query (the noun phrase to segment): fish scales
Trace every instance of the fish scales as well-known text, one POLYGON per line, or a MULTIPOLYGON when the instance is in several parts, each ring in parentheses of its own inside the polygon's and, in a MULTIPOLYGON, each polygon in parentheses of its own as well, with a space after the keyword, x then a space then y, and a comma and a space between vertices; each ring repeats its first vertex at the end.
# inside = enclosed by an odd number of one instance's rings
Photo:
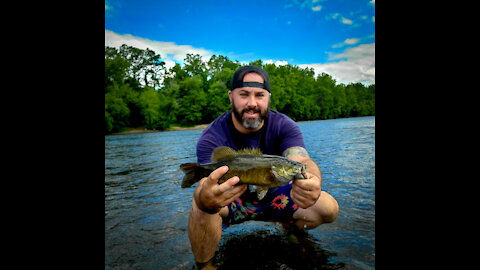
POLYGON ((296 179, 304 179, 306 166, 299 162, 281 156, 271 155, 263 155, 259 149, 251 149, 236 151, 228 147, 223 146, 214 149, 212 156, 212 163, 205 164, 191 163, 187 163, 180 165, 181 169, 185 172, 185 176, 182 182, 182 187, 189 187, 204 177, 206 177, 214 170, 224 165, 228 166, 229 171, 218 180, 220 184, 234 176, 238 176, 240 180, 238 184, 248 184, 262 187, 262 191, 272 187, 277 187, 285 185, 290 181, 296 179))
POLYGON ((219 162, 229 167, 229 171, 223 176, 219 180, 219 184, 224 182, 232 177, 237 176, 240 178, 240 184, 251 184, 272 187, 281 186, 281 184, 275 176, 272 171, 272 165, 278 164, 274 158, 266 156, 258 156, 240 155, 229 160, 224 163, 219 160, 219 162))

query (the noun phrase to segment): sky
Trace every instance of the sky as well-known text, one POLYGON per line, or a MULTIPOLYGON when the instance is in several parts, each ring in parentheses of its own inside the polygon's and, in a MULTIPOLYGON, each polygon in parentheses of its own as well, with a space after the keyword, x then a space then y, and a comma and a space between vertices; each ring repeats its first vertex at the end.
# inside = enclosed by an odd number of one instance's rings
POLYGON ((305 68, 313 68, 318 75, 324 72, 330 75, 339 83, 361 83, 368 85, 375 83, 375 0, 192 0, 165 0, 147 1, 105 0, 105 46, 118 47, 124 44, 142 49, 148 48, 160 55, 168 68, 178 63, 182 65, 187 53, 199 54, 205 62, 213 55, 221 55, 244 64, 257 60, 278 65, 290 64, 305 68))

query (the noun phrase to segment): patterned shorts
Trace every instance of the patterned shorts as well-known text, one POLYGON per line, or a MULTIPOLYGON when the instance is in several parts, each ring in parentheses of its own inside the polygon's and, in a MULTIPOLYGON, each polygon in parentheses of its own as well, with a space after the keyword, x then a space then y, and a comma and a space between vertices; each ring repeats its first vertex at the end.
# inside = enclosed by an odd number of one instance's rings
POLYGON ((292 188, 292 182, 284 186, 276 188, 270 188, 265 196, 262 200, 258 200, 256 193, 249 192, 248 190, 228 206, 229 212, 228 217, 223 218, 222 226, 222 230, 234 224, 242 223, 242 222, 250 220, 271 221, 275 221, 289 223, 293 223, 293 214, 298 208, 289 195, 292 188))

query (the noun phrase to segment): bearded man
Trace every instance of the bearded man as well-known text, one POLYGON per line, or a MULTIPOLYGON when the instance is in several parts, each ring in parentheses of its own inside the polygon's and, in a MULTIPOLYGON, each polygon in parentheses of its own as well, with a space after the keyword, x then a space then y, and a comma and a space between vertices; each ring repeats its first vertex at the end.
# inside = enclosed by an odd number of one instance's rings
POLYGON ((202 133, 197 144, 197 163, 211 163, 211 154, 216 147, 227 146, 236 150, 247 148, 260 148, 264 154, 281 155, 293 160, 306 164, 306 178, 300 181, 296 180, 282 187, 270 188, 264 198, 259 200, 254 190, 244 185, 236 185, 240 180, 236 175, 219 185, 217 180, 229 170, 227 166, 220 167, 200 181, 194 192, 188 227, 189 238, 197 266, 204 264, 211 260, 220 241, 222 230, 233 224, 237 224, 249 220, 275 221, 293 225, 301 229, 313 229, 324 223, 332 222, 337 218, 339 209, 337 201, 329 194, 321 189, 321 173, 319 167, 309 156, 304 144, 302 133, 297 124, 287 116, 269 108, 271 96, 269 74, 258 66, 243 66, 234 73, 231 89, 228 93, 232 108, 213 121, 202 133))

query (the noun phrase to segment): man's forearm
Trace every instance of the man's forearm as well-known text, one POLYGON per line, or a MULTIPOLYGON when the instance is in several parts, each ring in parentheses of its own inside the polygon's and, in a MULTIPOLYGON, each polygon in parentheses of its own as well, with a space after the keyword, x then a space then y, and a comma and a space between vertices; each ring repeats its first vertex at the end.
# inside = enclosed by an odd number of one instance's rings
POLYGON ((322 178, 321 176, 321 172, 317 163, 310 158, 307 158, 300 162, 306 164, 306 171, 317 176, 320 180, 320 182, 322 178))

